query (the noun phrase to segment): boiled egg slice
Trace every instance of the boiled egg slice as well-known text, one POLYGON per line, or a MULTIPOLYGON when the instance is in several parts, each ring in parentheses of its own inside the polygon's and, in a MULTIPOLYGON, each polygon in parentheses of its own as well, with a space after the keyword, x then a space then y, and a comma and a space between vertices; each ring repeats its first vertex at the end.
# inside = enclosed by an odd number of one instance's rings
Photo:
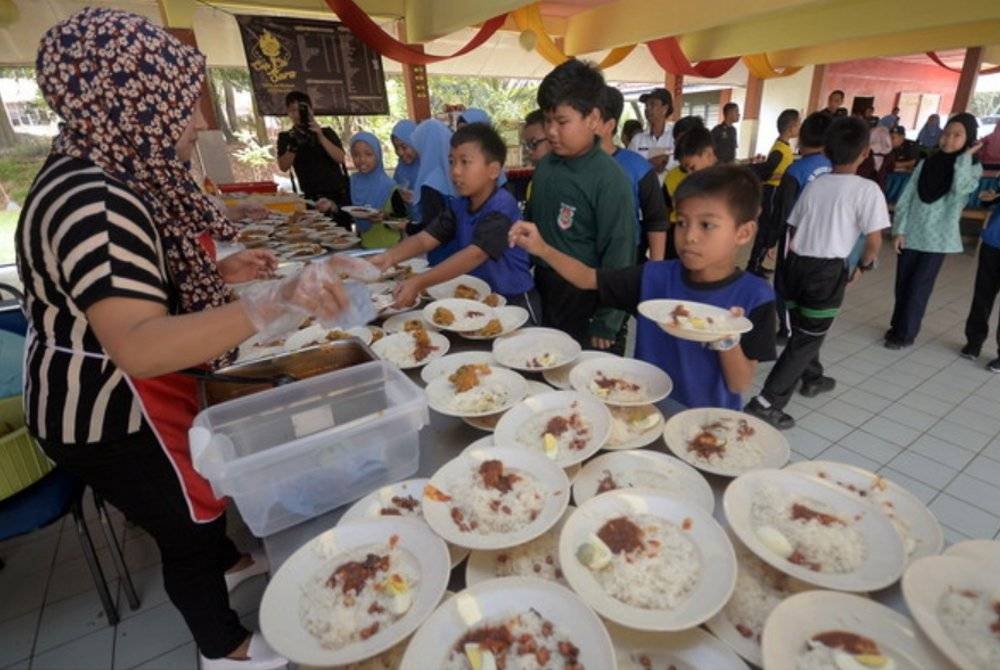
POLYGON ((660 423, 660 414, 653 412, 644 417, 632 422, 633 427, 638 431, 645 432, 652 429, 660 423))
POLYGON ((833 653, 834 662, 839 670, 895 670, 895 664, 892 658, 878 654, 863 654, 853 655, 840 650, 834 650, 833 653))
POLYGON ((469 663, 473 670, 497 670, 496 660, 493 654, 488 650, 482 649, 480 645, 475 643, 467 643, 464 647, 464 652, 469 663))
POLYGON ((590 534, 585 542, 579 546, 576 552, 576 557, 584 566, 593 571, 599 571, 606 567, 611 561, 612 557, 612 553, 609 547, 598 537, 594 534, 590 534))
POLYGON ((392 600, 390 604, 390 609, 394 615, 400 615, 409 610, 412 605, 412 591, 408 582, 403 576, 394 573, 387 578, 383 584, 385 592, 392 596, 392 600))
POLYGON ((777 529, 772 526, 762 526, 756 530, 756 535, 759 541, 769 550, 783 558, 787 558, 793 554, 794 548, 789 540, 777 529))
POLYGON ((557 457, 558 451, 558 441, 556 437, 550 433, 545 433, 543 437, 543 447, 545 455, 550 459, 554 461, 557 457))

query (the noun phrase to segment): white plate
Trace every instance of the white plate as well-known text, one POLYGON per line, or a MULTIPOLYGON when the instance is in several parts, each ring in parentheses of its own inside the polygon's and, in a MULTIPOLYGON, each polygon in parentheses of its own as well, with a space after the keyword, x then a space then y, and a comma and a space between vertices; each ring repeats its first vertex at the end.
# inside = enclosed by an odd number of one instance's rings
POLYGON ((496 427, 494 440, 497 444, 522 448, 547 458, 542 445, 542 434, 537 434, 537 443, 523 443, 520 438, 522 428, 540 414, 566 415, 578 412, 591 426, 591 435, 585 447, 578 450, 560 449, 554 461, 559 467, 566 467, 582 462, 597 452, 606 441, 610 433, 611 417, 607 407, 587 395, 569 391, 552 391, 527 398, 514 406, 502 417, 496 427))
POLYGON ((630 629, 611 622, 605 622, 615 648, 619 670, 647 670, 636 660, 642 656, 648 657, 655 669, 674 667, 678 670, 748 670, 746 664, 723 642, 699 628, 673 633, 654 633, 630 629))
MULTIPOLYGON (((496 429, 496 425, 505 412, 479 417, 462 417, 464 422, 476 429, 492 433, 496 429)), ((551 387, 539 382, 531 380, 526 380, 527 390, 525 397, 529 397, 551 391, 551 387)))
POLYGON ((486 535, 471 531, 462 533, 451 517, 451 504, 430 499, 425 493, 423 501, 423 511, 427 521, 437 534, 448 542, 472 549, 501 549, 525 543, 544 533, 558 521, 567 507, 569 500, 569 481, 564 471, 544 456, 518 447, 485 447, 465 450, 458 456, 441 467, 433 476, 429 485, 450 496, 453 480, 471 481, 469 473, 483 461, 498 459, 504 464, 504 469, 522 472, 534 478, 543 497, 543 507, 533 522, 511 532, 486 535))
POLYGON ((431 344, 438 348, 430 353, 421 361, 412 362, 400 359, 394 360, 391 356, 396 347, 405 347, 411 354, 414 346, 414 340, 411 333, 397 333, 386 336, 372 344, 372 350, 379 357, 394 363, 403 369, 410 369, 420 367, 437 358, 444 356, 450 347, 450 342, 448 338, 436 332, 427 331, 431 344))
POLYGON ((871 506, 833 484, 793 471, 764 469, 743 474, 728 485, 723 498, 724 511, 729 525, 746 547, 771 566, 802 581, 824 588, 853 592, 867 592, 887 587, 899 579, 905 566, 905 557, 902 541, 889 520, 871 506), (855 571, 847 573, 827 573, 813 571, 804 566, 794 564, 767 548, 758 537, 751 513, 755 493, 768 485, 794 498, 805 498, 817 501, 832 508, 839 518, 853 521, 853 526, 863 537, 868 549, 865 562, 855 571))
POLYGON ((325 263, 343 279, 354 279, 364 282, 371 282, 377 280, 380 274, 379 269, 374 265, 365 259, 347 255, 339 254, 335 254, 325 263))
POLYGON ((1000 542, 991 540, 967 540, 950 546, 944 551, 944 555, 966 558, 981 562, 989 563, 995 566, 1000 566, 1000 542))
POLYGON ((654 365, 637 359, 616 358, 612 360, 598 358, 578 364, 570 373, 570 382, 574 389, 589 394, 610 405, 633 406, 655 403, 667 397, 672 390, 672 381, 666 372, 654 365), (633 400, 614 399, 594 393, 591 389, 591 382, 602 375, 611 378, 624 378, 640 386, 640 397, 633 400))
POLYGON ((606 453, 587 463, 576 478, 572 488, 574 502, 579 505, 597 495, 597 490, 606 472, 613 473, 622 491, 632 488, 650 488, 669 496, 685 500, 699 506, 710 514, 714 511, 715 499, 711 486, 698 471, 678 459, 662 453, 646 450, 606 453), (660 482, 637 482, 630 486, 625 475, 632 473, 648 473, 658 478, 660 482))
POLYGON ((418 520, 389 518, 345 524, 324 532, 311 540, 289 557, 268 583, 260 607, 259 617, 261 629, 268 643, 280 654, 295 663, 323 666, 339 665, 360 661, 388 649, 410 635, 431 613, 440 601, 447 587, 450 561, 445 543, 418 520), (417 566, 420 576, 412 606, 399 620, 367 639, 352 643, 337 650, 326 649, 303 626, 298 615, 301 590, 318 571, 326 569, 332 570, 343 562, 340 556, 368 545, 385 545, 392 536, 398 536, 400 546, 417 566))
POLYGON ((529 372, 539 372, 571 363, 581 354, 581 346, 568 335, 557 329, 532 327, 522 329, 510 335, 495 339, 493 343, 494 358, 507 367, 529 372), (554 360, 550 365, 534 364, 542 363, 536 359, 548 353, 554 360))
POLYGON ((429 384, 434 379, 440 376, 449 376, 462 365, 469 364, 486 364, 496 367, 497 365, 490 352, 470 351, 447 355, 436 359, 427 364, 421 371, 420 375, 425 384, 429 384))
POLYGON ((340 209, 352 217, 357 218, 367 219, 382 213, 381 210, 365 206, 342 206, 340 209))
POLYGON ((324 244, 337 251, 341 251, 349 249, 359 244, 361 240, 357 237, 353 236, 346 236, 335 239, 331 238, 325 238, 326 240, 324 244))
POLYGON ((495 296, 496 305, 487 305, 495 308, 493 309, 498 309, 507 305, 507 298, 500 294, 492 293, 482 297, 479 299, 486 304, 486 301, 490 294, 495 296))
POLYGON ((662 492, 649 489, 633 489, 606 493, 586 501, 569 518, 560 537, 560 563, 567 580, 575 591, 602 616, 633 629, 652 631, 680 631, 699 625, 717 613, 731 597, 736 580, 736 561, 733 548, 723 528, 699 505, 671 497, 662 492), (695 546, 699 554, 701 571, 694 590, 674 609, 648 609, 629 605, 607 594, 591 572, 576 557, 577 549, 610 518, 649 514, 682 528, 688 524, 687 537, 695 546))
POLYGON ((802 461, 788 465, 786 469, 802 472, 836 484, 849 491, 852 485, 857 491, 868 491, 867 495, 863 497, 854 492, 860 499, 874 506, 889 517, 896 516, 902 524, 909 528, 909 534, 916 545, 908 557, 908 563, 924 556, 939 554, 944 546, 943 530, 933 513, 915 496, 898 484, 864 469, 845 464, 825 461, 802 461), (880 501, 873 499, 871 490, 876 485, 881 488, 880 501))
MULTIPOLYGON (((974 665, 975 659, 959 647, 944 627, 938 615, 939 602, 949 589, 977 591, 994 600, 1000 598, 1000 574, 994 565, 991 569, 972 559, 955 556, 930 556, 915 561, 907 570, 902 581, 902 591, 907 607, 920 627, 936 646, 943 653, 962 670, 985 669, 986 665, 974 665)), ((998 643, 994 636, 994 645, 998 643)))
POLYGON ((638 309, 640 315, 656 323, 662 330, 678 338, 698 342, 710 342, 748 332, 753 328, 752 322, 746 317, 734 317, 730 311, 713 305, 688 301, 660 299, 640 302, 638 309), (706 321, 706 328, 702 329, 674 324, 673 311, 682 304, 692 315, 706 321))
MULTIPOLYGON (((521 549, 523 545, 502 550, 490 551, 477 551, 471 552, 465 570, 465 577, 466 585, 470 587, 486 581, 499 578, 495 575, 497 559, 500 555, 505 555, 521 549)), ((531 542, 536 542, 546 539, 551 542, 553 559, 558 561, 558 546, 559 536, 564 525, 569 516, 576 508, 570 505, 556 524, 540 537, 531 542)), ((555 582, 568 587, 564 579, 555 582)), ((522 576, 535 577, 539 575, 530 574, 522 576)))
MULTIPOLYGON (((472 442, 462 451, 464 452, 479 449, 488 449, 496 446, 493 435, 487 435, 472 442)), ((571 484, 572 484, 582 468, 582 464, 577 464, 562 468, 571 484)))
POLYGON ((452 298, 433 301, 423 308, 422 313, 424 320, 436 326, 440 329, 457 332, 477 330, 484 327, 493 317, 493 310, 479 301, 452 298), (437 309, 444 309, 450 311, 454 317, 454 323, 447 325, 441 324, 434 320, 434 314, 437 309))
POLYGON ((518 306, 501 306, 493 309, 494 318, 500 319, 502 330, 499 334, 489 335, 483 335, 478 331, 460 331, 459 334, 466 339, 475 340, 489 340, 501 336, 508 335, 515 331, 526 323, 530 317, 527 310, 518 306))
POLYGON ((638 449, 649 445, 656 441, 662 436, 665 423, 664 415, 655 405, 651 405, 629 407, 611 406, 610 410, 612 415, 612 430, 608 440, 602 448, 609 451, 620 451, 638 449), (621 414, 636 409, 644 409, 657 417, 656 423, 643 432, 623 441, 616 441, 615 433, 618 421, 615 414, 621 414))
POLYGON ((470 275, 462 275, 455 278, 428 288, 426 292, 430 297, 436 300, 455 298, 455 290, 460 285, 464 285, 475 290, 478 295, 477 300, 482 299, 492 292, 488 283, 481 279, 470 275))
POLYGON ((768 424, 748 414, 724 408, 696 408, 677 413, 668 419, 663 430, 664 439, 668 447, 674 454, 694 467, 706 472, 726 477, 734 477, 752 470, 764 468, 781 468, 787 463, 790 456, 790 449, 788 441, 782 433, 768 424), (697 458, 688 449, 688 441, 704 426, 721 419, 729 419, 735 427, 741 419, 746 420, 755 433, 752 435, 753 443, 760 448, 762 455, 760 462, 750 467, 743 468, 727 467, 725 463, 712 465, 697 458))
POLYGON ((337 340, 328 341, 325 339, 329 333, 342 332, 361 341, 370 346, 373 335, 366 327, 356 327, 348 329, 336 329, 328 330, 318 323, 289 335, 285 340, 284 347, 286 351, 295 351, 310 346, 329 344, 337 340))
POLYGON ((504 400, 490 406, 487 410, 467 411, 454 408, 452 404, 457 396, 455 389, 448 376, 440 376, 432 380, 425 389, 430 407, 441 414, 459 417, 482 417, 505 411, 520 401, 527 392, 527 385, 523 377, 516 372, 497 366, 490 366, 491 374, 479 376, 479 386, 474 388, 488 387, 504 393, 504 400))
POLYGON ((568 390, 572 389, 569 376, 573 368, 585 361, 597 358, 613 358, 617 356, 607 352, 591 350, 584 350, 580 354, 573 362, 562 366, 545 370, 542 373, 545 381, 554 387, 561 390, 568 390))
POLYGON ((888 653, 895 661, 895 670, 943 670, 950 665, 933 647, 920 636, 913 622, 905 616, 881 604, 857 595, 815 590, 800 593, 790 597, 773 610, 767 621, 762 638, 762 651, 765 667, 769 670, 797 670, 796 660, 799 654, 806 650, 808 641, 817 634, 836 630, 856 633, 875 640, 884 654, 888 653))
MULTIPOLYGON (((352 505, 342 516, 337 525, 368 519, 394 518, 390 515, 383 516, 380 511, 391 505, 391 499, 396 496, 412 496, 418 500, 422 499, 424 485, 430 481, 426 478, 417 478, 403 481, 388 485, 374 491, 352 505)), ((466 549, 452 545, 448 545, 452 568, 456 567, 470 552, 466 549)), ((418 511, 415 515, 401 518, 415 518, 426 525, 426 521, 418 511)))
POLYGON ((611 640, 601 620, 571 591, 557 584, 531 577, 510 577, 487 581, 468 588, 443 603, 414 635, 401 664, 400 670, 426 670, 443 666, 455 644, 471 629, 480 625, 532 610, 550 622, 580 650, 578 662, 589 670, 613 670, 616 666, 611 640))
POLYGON ((409 321, 414 320, 419 322, 425 330, 434 331, 439 330, 435 325, 424 320, 423 315, 421 310, 412 310, 395 314, 386 319, 382 325, 383 329, 389 333, 403 332, 405 324, 409 321))
POLYGON ((390 279, 388 278, 396 279, 399 275, 398 267, 407 267, 411 268, 413 274, 418 274, 426 270, 429 264, 425 258, 416 257, 397 263, 385 271, 382 275, 383 278, 390 279))

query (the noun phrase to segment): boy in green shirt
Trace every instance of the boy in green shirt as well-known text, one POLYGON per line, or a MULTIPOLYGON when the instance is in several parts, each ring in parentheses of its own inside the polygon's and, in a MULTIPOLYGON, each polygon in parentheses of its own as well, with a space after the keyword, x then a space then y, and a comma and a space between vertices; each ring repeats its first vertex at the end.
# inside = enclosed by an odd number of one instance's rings
MULTIPOLYGON (((526 218, 535 222, 546 243, 591 267, 608 269, 628 267, 634 263, 636 246, 632 187, 628 177, 612 157, 603 151, 597 131, 601 123, 600 105, 605 84, 603 76, 592 66, 573 58, 557 67, 542 80, 537 98, 545 117, 545 130, 551 152, 540 161, 533 176, 532 192, 525 211, 526 218)), ((543 324, 566 332, 586 347, 612 351, 619 354, 624 353, 626 313, 600 307, 596 291, 578 289, 561 277, 540 259, 536 259, 535 282, 543 302, 543 324)))

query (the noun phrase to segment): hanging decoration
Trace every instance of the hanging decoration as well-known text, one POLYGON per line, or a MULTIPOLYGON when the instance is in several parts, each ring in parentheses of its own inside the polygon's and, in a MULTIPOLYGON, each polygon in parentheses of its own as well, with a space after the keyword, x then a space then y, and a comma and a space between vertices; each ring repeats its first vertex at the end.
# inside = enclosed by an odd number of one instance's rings
POLYGON ((674 75, 696 76, 707 78, 718 78, 727 72, 739 61, 738 57, 714 60, 705 60, 693 65, 684 54, 676 37, 667 37, 647 42, 646 44, 657 63, 667 72, 674 75))
POLYGON ((0 0, 0 26, 6 26, 15 23, 20 17, 20 11, 19 9, 13 0, 0 0))
MULTIPOLYGON (((533 33, 535 41, 534 48, 540 55, 554 65, 558 65, 570 59, 556 43, 550 37, 544 27, 538 5, 534 4, 514 10, 511 14, 518 28, 522 32, 519 41, 523 48, 528 41, 525 37, 526 33, 533 33)), ((635 48, 635 44, 613 49, 596 65, 602 69, 609 68, 623 61, 635 48)))
POLYGON ((387 58, 409 65, 426 65, 450 59, 466 54, 480 46, 496 33, 504 23, 507 15, 502 14, 485 22, 470 42, 451 55, 437 55, 427 54, 394 38, 388 34, 376 23, 352 0, 326 0, 327 4, 333 12, 337 14, 341 21, 351 29, 360 40, 387 58))
POLYGON ((765 53, 743 56, 743 60, 751 74, 755 77, 762 79, 778 78, 792 75, 803 69, 800 67, 786 67, 777 69, 773 66, 765 53))
MULTIPOLYGON (((934 63, 943 68, 952 72, 961 73, 962 69, 949 66, 943 62, 936 52, 930 51, 925 53, 934 63)), ((978 76, 1000 73, 1000 66, 979 70, 978 76)))

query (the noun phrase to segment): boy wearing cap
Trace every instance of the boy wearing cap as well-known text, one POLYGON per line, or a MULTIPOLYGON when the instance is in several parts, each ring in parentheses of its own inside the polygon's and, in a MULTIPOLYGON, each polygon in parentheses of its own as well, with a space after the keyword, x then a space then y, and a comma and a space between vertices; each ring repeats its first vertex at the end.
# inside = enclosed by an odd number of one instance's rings
POLYGON ((645 116, 649 124, 649 128, 636 134, 629 144, 628 149, 636 152, 648 160, 656 172, 662 176, 669 166, 674 150, 674 141, 671 130, 673 125, 667 121, 673 112, 672 94, 664 88, 655 88, 650 92, 640 96, 639 101, 645 105, 645 116))

